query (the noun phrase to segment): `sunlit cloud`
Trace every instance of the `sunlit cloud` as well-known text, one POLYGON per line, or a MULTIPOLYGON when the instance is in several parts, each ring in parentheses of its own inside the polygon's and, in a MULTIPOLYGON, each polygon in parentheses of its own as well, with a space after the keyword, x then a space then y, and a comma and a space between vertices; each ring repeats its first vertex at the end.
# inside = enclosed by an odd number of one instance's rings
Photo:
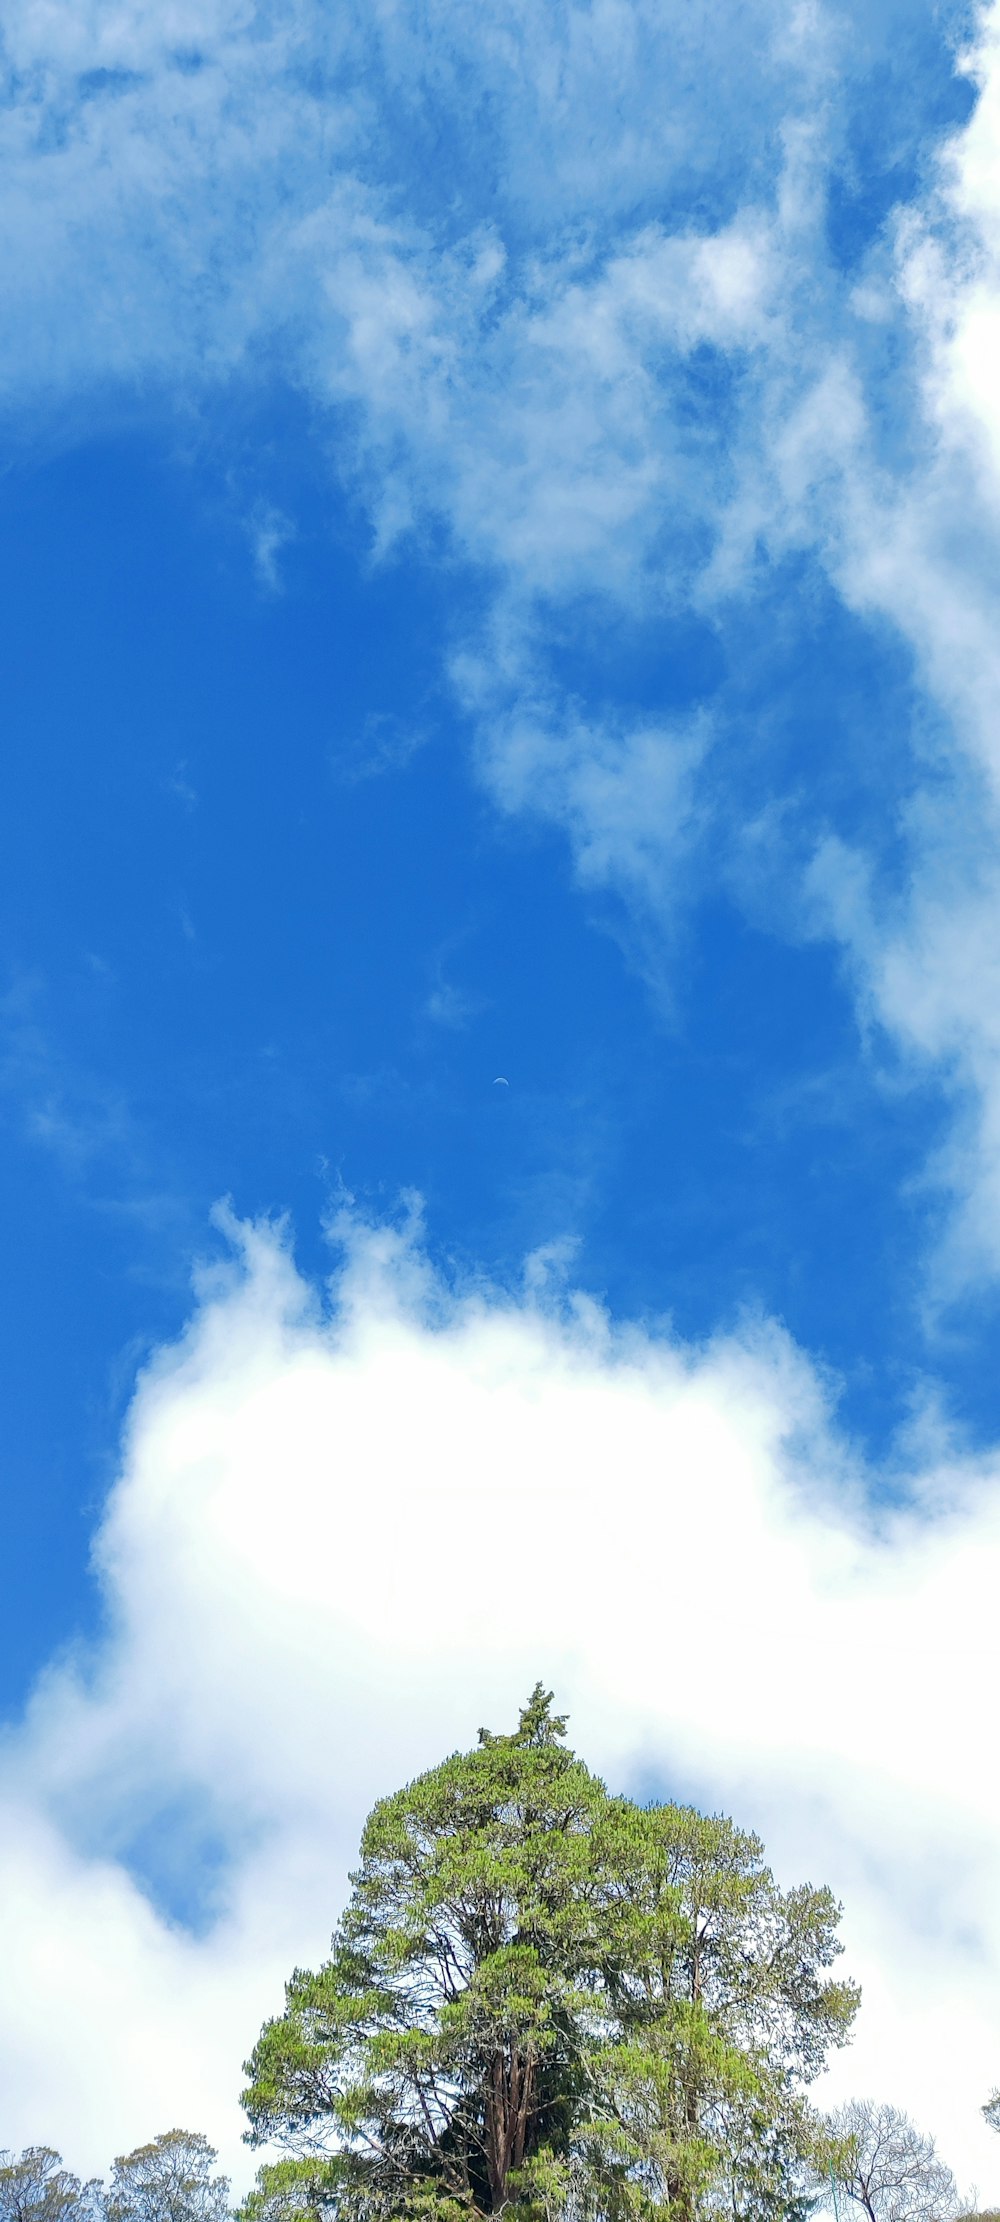
POLYGON ((205 1274, 187 1331, 146 1367, 127 1421, 121 1467, 94 1549, 106 1599, 107 1631, 92 1651, 54 1664, 4 1755, 4 1980, 0 2033, 9 2141, 59 2137, 73 2165, 87 2170, 177 2117, 207 2130, 242 2176, 236 2101, 240 2064, 289 1967, 323 1953, 365 1810, 377 1794, 513 1711, 536 1673, 557 1687, 581 1749, 619 1785, 691 1798, 760 1826, 782 1876, 829 1880, 845 1899, 848 1958, 867 1989, 859 2037, 833 2088, 865 2090, 910 2108, 984 2196, 997 2170, 978 2110, 1000 2058, 1000 1940, 994 1883, 1000 1804, 989 1760, 998 1640, 992 1606, 1000 1570, 1000 1489, 995 1460, 970 1464, 944 1438, 871 1509, 871 1481, 839 1435, 826 1388, 783 1331, 761 1319, 699 1348, 654 1325, 616 1326, 551 1257, 529 1266, 523 1293, 443 1283, 424 1260, 417 1226, 340 1222, 343 1261, 328 1294, 302 1282, 280 1232, 224 1222, 241 1256, 205 1274))

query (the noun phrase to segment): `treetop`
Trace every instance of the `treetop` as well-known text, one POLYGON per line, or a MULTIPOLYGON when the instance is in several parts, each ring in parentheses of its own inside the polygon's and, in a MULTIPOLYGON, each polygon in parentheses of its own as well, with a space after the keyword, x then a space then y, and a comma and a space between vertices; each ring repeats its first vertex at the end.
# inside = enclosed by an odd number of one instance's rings
POLYGON ((791 2219, 798 2178, 819 2133, 803 2093, 832 2046, 845 2042, 858 2000, 853 1986, 830 1979, 839 1909, 827 1889, 779 1890, 755 1835, 686 1807, 614 1796, 566 1744, 567 1723, 539 1682, 510 1733, 487 1732, 376 1805, 363 1831, 360 1862, 325 1965, 290 1978, 284 2013, 266 2025, 248 2067, 249 2140, 282 2144, 290 2158, 263 2170, 248 2213, 267 2222, 326 2214, 341 2222, 382 2222, 425 2214, 436 2222, 470 2222, 505 2211, 516 2222, 581 2212, 599 2181, 601 2222, 640 2222, 670 2210, 675 2222, 693 2222, 725 2178, 733 2222, 755 2222, 760 2201, 791 2219))

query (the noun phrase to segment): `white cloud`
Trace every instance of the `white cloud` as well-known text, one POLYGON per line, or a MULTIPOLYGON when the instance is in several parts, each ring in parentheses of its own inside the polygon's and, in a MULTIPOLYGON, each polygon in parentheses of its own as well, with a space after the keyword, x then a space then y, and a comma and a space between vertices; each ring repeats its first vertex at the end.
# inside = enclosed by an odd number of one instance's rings
POLYGON ((880 248, 852 301, 859 323, 843 331, 824 372, 808 377, 789 410, 773 421, 760 456, 741 489, 714 563, 721 584, 738 574, 751 534, 760 531, 773 547, 813 547, 848 606, 876 624, 887 619, 910 649, 923 697, 914 710, 909 778, 882 830, 906 859, 903 873, 881 874, 878 854, 821 826, 802 884, 812 928, 833 933, 847 953, 863 1024, 878 1022, 923 1078, 935 1076, 956 1107, 952 1139, 930 1170, 956 1207, 937 1276, 944 1291, 996 1272, 1000 1254, 1000 1042, 992 977, 1000 920, 997 850, 1000 833, 1000 422, 994 369, 1000 314, 1000 49, 995 11, 986 7, 962 67, 979 88, 971 119, 943 146, 926 196, 895 214, 893 255, 880 248), (865 322, 894 331, 889 373, 865 352, 865 322))
MULTIPOLYGON (((687 881, 691 854, 697 843, 699 812, 698 774, 711 743, 710 721, 700 714, 669 724, 654 720, 589 720, 546 699, 532 701, 527 688, 512 710, 485 720, 479 763, 491 792, 504 811, 546 814, 564 824, 572 841, 579 879, 585 887, 624 886, 663 927, 687 881)), ((455 671, 467 700, 474 701, 482 675, 467 663, 455 671)))
POLYGON ((55 1665, 3 1755, 4 1889, 0 2057, 7 2142, 52 2138, 84 2170, 177 2118, 208 2130, 238 2170, 238 2068, 290 1965, 322 1954, 364 1813, 377 1794, 513 1711, 539 1673, 556 1685, 584 1753, 619 1782, 655 1780, 761 1826, 782 1875, 830 1880, 847 1901, 846 1938, 868 1993, 859 2038, 835 2088, 866 2090, 909 2107, 986 2199, 1000 2159, 976 2113, 1000 2063, 1000 1929, 994 1884, 1000 1805, 991 1763, 1000 1567, 1000 1469, 938 1449, 901 1500, 873 1516, 814 1374, 780 1330, 761 1322, 695 1349, 660 1329, 614 1328, 597 1306, 534 1272, 521 1299, 478 1286, 451 1293, 424 1263, 415 1233, 353 1224, 331 1314, 268 1230, 243 1230, 244 1264, 206 1277, 187 1333, 143 1374, 95 1555, 107 1592, 108 1632, 92 1656, 55 1665), (155 1909, 129 1871, 168 1873, 191 1900, 205 1840, 224 1855, 195 1933, 155 1909))

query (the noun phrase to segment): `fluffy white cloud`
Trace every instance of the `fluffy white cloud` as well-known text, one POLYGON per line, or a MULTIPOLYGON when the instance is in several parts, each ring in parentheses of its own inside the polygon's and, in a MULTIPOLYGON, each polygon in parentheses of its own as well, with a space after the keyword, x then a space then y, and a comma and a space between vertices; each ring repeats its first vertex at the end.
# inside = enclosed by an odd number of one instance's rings
POLYGON ((331 1301, 302 1283, 278 1234, 244 1228, 241 1264, 206 1276, 187 1333, 142 1375, 95 1554, 107 1597, 107 1634, 92 1655, 55 1664, 5 1751, 0 2054, 7 2142, 49 2137, 82 2169, 178 2118, 209 2130, 238 2169, 238 2068, 289 1967, 323 1952, 363 1815, 376 1794, 513 1712, 537 1674, 555 1684, 583 1752, 621 1785, 659 1786, 758 1824, 784 1877, 827 1879, 844 1895, 850 1961, 867 1986, 861 2033, 836 2081, 909 2106, 985 2197, 1000 2175, 1000 2155, 976 2115, 1000 2063, 1000 1928, 994 1883, 1000 1804, 990 1757, 999 1642, 994 1604, 1000 1571, 1000 1469, 938 1451, 874 1513, 811 1369, 777 1328, 757 1322, 699 1349, 681 1346, 665 1328, 616 1328, 590 1299, 553 1285, 543 1260, 518 1298, 476 1285, 452 1292, 426 1266, 415 1231, 352 1224, 331 1301))

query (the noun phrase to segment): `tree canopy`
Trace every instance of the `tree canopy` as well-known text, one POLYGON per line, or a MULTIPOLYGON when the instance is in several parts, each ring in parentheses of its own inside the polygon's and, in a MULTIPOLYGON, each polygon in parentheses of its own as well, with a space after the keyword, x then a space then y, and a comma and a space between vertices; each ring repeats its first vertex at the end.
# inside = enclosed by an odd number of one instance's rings
POLYGON ((59 2153, 48 2147, 29 2147, 18 2156, 0 2151, 0 2222, 228 2222, 230 2179, 212 2174, 217 2158, 216 2150, 202 2134, 174 2128, 113 2161, 109 2183, 96 2179, 83 2183, 64 2167, 59 2153))
POLYGON ((229 2178, 212 2174, 218 2153, 202 2134, 175 2128, 156 2136, 153 2140, 114 2160, 103 2202, 105 2222, 225 2222, 229 2212, 229 2178))
POLYGON ((59 2153, 46 2145, 25 2148, 18 2157, 7 2151, 0 2151, 0 2222, 99 2222, 101 2185, 95 2182, 83 2182, 64 2167, 59 2153))
POLYGON ((923 2134, 901 2110, 856 2099, 830 2117, 830 2127, 837 2142, 838 2160, 834 2171, 843 2190, 870 2222, 954 2222, 962 2207, 953 2173, 937 2152, 933 2138, 923 2134))
POLYGON ((365 1827, 350 1899, 323 1967, 292 1974, 283 2015, 266 2024, 246 2070, 251 2142, 279 2144, 288 2157, 261 2169, 248 2218, 326 2214, 340 2222, 468 2222, 503 2212, 513 2222, 553 2221, 642 2222, 670 2211, 683 2222, 723 2205, 736 2222, 797 2213, 805 2168, 823 2136, 804 2089, 850 2030, 858 1995, 827 1973, 838 1951, 838 1908, 827 1889, 778 1889, 756 1836, 689 1808, 614 1797, 565 1744, 565 1724, 539 1685, 510 1735, 481 1734, 475 1750, 453 1756, 376 1806, 365 1827))

